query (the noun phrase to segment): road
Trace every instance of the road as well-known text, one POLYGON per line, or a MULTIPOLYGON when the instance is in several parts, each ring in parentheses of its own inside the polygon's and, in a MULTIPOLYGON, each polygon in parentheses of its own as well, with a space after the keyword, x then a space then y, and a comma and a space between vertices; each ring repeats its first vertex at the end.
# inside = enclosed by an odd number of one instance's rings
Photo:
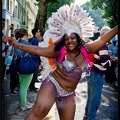
MULTIPOLYGON (((118 110, 118 106, 117 91, 114 85, 115 84, 107 84, 105 82, 102 91, 102 99, 100 107, 97 113, 96 120, 118 120, 117 117, 118 110)), ((4 96, 3 101, 4 99, 4 107, 3 105, 4 111, 4 119, 2 120, 24 120, 25 116, 31 111, 29 110, 28 110, 24 112, 23 113, 20 109, 19 102, 19 95, 11 95, 9 92, 9 84, 10 80, 6 78, 3 84, 4 90, 8 95, 9 96, 4 96)), ((81 99, 80 103, 77 103, 76 113, 75 114, 75 119, 73 120, 82 120, 84 114, 84 110, 86 102, 87 96, 87 84, 85 79, 82 79, 78 85, 76 89, 76 90, 79 94, 80 99, 81 99)), ((45 119, 46 120, 59 120, 58 113, 55 104, 54 105, 48 115, 45 119)), ((31 102, 35 102, 35 101, 37 94, 38 93, 33 93, 28 91, 28 100, 31 102)), ((36 83, 36 87, 40 88, 41 83, 36 83)), ((67 118, 65 119, 67 120, 67 118)))

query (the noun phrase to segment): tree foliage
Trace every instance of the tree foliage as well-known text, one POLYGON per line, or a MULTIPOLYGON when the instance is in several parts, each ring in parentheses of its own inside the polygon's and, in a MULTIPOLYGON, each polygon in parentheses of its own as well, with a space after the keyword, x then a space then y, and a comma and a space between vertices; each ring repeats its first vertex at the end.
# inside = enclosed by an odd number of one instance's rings
MULTIPOLYGON (((75 1, 76 0, 68 0, 62 1, 64 0, 57 0, 59 1, 55 3, 51 2, 49 3, 47 11, 47 20, 52 14, 52 13, 57 11, 57 9, 58 9, 62 6, 66 4, 70 5, 71 3, 75 1)), ((47 23, 46 25, 46 30, 47 28, 47 23)))
POLYGON ((99 27, 100 30, 106 23, 105 21, 101 16, 102 14, 102 10, 99 8, 95 10, 92 9, 92 6, 90 2, 87 2, 82 6, 84 10, 88 10, 87 11, 91 17, 92 17, 96 27, 99 27))
POLYGON ((57 0, 59 1, 55 3, 51 2, 49 3, 47 13, 47 17, 49 18, 51 16, 52 12, 56 12, 57 9, 62 6, 66 4, 70 5, 71 3, 75 1, 76 0, 68 0, 62 1, 64 0, 57 0))
POLYGON ((65 4, 71 4, 69 3, 76 1, 74 0, 64 0, 66 1, 60 0, 37 0, 35 1, 39 2, 34 4, 38 5, 38 12, 35 23, 35 27, 38 27, 43 30, 44 33, 45 29, 45 24, 47 19, 51 16, 52 12, 56 12, 59 7, 65 4))
POLYGON ((111 28, 117 25, 117 21, 118 11, 117 13, 118 9, 117 4, 117 0, 91 0, 92 8, 93 9, 97 10, 95 9, 100 8, 102 11, 102 17, 105 18, 108 24, 111 28))

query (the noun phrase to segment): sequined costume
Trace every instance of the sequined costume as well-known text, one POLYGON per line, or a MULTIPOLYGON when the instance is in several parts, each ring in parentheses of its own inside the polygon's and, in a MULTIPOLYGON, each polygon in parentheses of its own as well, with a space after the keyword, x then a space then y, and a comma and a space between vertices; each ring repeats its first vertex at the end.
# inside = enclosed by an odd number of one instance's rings
MULTIPOLYGON (((66 97, 72 94, 74 94, 74 96, 75 100, 79 100, 78 101, 80 100, 76 97, 75 91, 69 92, 62 88, 59 84, 54 78, 51 74, 51 72, 48 76, 43 82, 41 86, 41 87, 46 86, 44 85, 50 82, 51 82, 55 85, 56 93, 57 93, 55 97, 59 100, 63 97, 66 97)), ((64 59, 62 63, 58 63, 58 61, 56 64, 63 69, 64 69, 64 71, 71 73, 70 76, 74 81, 74 78, 77 72, 78 73, 79 73, 81 76, 83 71, 84 72, 88 70, 87 65, 87 63, 84 67, 80 68, 82 67, 78 67, 74 64, 70 62, 66 59, 66 55, 65 57, 65 61, 64 59)))

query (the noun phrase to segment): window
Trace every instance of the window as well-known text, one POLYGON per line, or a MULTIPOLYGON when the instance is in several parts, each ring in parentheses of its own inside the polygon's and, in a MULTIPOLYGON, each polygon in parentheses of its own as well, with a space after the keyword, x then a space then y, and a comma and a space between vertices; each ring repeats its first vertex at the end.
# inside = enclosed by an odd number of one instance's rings
POLYGON ((17 12, 18 14, 17 10, 18 12, 17 7, 16 5, 13 13, 14 18, 18 18, 17 15, 18 15, 17 12))
POLYGON ((10 11, 12 14, 13 3, 14 2, 10 1, 10 11))
POLYGON ((6 8, 9 12, 9 0, 6 0, 6 8))
POLYGON ((19 25, 17 25, 17 29, 19 29, 19 25))
POLYGON ((14 33, 14 24, 11 24, 11 33, 14 33))

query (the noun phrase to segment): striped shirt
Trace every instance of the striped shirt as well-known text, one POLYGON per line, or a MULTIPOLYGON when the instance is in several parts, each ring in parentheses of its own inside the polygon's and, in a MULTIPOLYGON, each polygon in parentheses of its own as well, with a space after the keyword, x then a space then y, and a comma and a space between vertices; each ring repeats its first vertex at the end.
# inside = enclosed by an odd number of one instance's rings
POLYGON ((107 68, 111 66, 111 63, 110 58, 108 53, 108 49, 107 45, 104 45, 104 46, 99 49, 99 50, 94 53, 94 57, 93 58, 94 64, 92 65, 92 69, 91 69, 94 73, 98 74, 99 73, 102 77, 104 75, 107 68))

